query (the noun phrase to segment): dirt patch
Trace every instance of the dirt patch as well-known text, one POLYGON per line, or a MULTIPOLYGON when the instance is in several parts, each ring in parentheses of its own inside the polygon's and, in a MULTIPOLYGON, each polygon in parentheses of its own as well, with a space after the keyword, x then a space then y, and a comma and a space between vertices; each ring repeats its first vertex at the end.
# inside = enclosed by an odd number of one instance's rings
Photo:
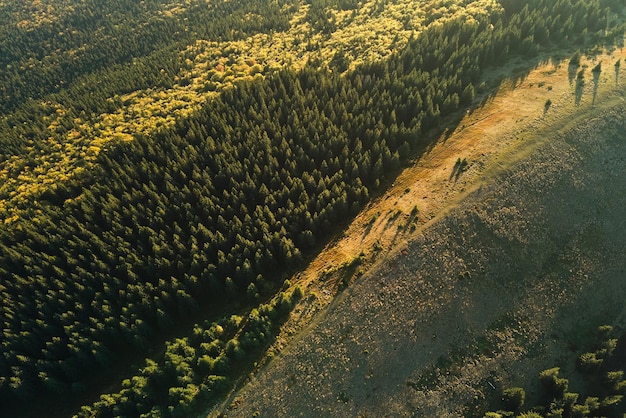
MULTIPOLYGON (((363 211, 340 239, 315 259, 299 279, 318 295, 306 298, 276 344, 291 343, 221 408, 230 416, 419 416, 466 416, 480 413, 485 400, 511 381, 527 384, 541 368, 563 363, 575 354, 585 332, 602 322, 612 322, 621 313, 626 291, 622 285, 626 268, 626 249, 621 238, 626 234, 626 162, 624 91, 615 87, 615 73, 607 70, 599 75, 597 86, 584 86, 582 94, 569 84, 567 63, 545 64, 516 83, 506 82, 490 102, 468 115, 451 135, 444 137, 430 153, 400 175, 387 193, 363 211), (375 266, 339 296, 318 277, 351 262, 361 254, 375 266)), ((618 56, 597 58, 614 62, 618 56)))

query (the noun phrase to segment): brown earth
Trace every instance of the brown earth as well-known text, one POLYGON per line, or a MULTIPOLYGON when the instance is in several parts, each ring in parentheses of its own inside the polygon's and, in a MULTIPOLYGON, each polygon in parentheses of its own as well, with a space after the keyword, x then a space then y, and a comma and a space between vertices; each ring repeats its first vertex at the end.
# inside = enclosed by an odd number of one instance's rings
POLYGON ((626 232, 626 92, 618 83, 613 63, 626 55, 625 50, 583 61, 586 66, 584 88, 577 85, 566 62, 544 63, 518 81, 505 81, 487 103, 466 115, 454 132, 447 133, 425 156, 401 173, 388 191, 362 211, 341 238, 329 245, 297 279, 307 293, 274 345, 265 363, 229 399, 209 415, 286 417, 297 416, 479 416, 485 400, 495 396, 504 384, 524 385, 532 398, 532 380, 543 367, 572 364, 586 338, 596 326, 607 322, 625 326, 626 232), (595 81, 591 69, 601 59, 604 69, 595 81), (355 282, 337 295, 337 282, 355 282), (467 161, 460 171, 457 160, 467 161))

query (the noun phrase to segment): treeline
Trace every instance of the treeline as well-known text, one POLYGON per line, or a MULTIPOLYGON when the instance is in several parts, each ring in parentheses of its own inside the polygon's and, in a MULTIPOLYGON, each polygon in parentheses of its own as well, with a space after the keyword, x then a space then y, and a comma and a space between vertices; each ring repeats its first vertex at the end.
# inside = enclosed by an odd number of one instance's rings
POLYGON ((281 292, 268 303, 260 305, 249 313, 245 318, 235 315, 212 322, 194 325, 191 335, 167 342, 164 355, 156 361, 147 358, 144 367, 134 376, 121 382, 122 389, 117 393, 101 395, 100 399, 91 406, 83 406, 77 417, 158 417, 162 416, 185 417, 202 412, 201 408, 213 403, 231 387, 230 375, 237 372, 237 364, 245 361, 271 340, 278 327, 302 294, 301 289, 297 286, 293 292, 281 292))
MULTIPOLYGON (((48 202, 38 211, 0 227, 0 316, 3 344, 0 359, 0 407, 18 415, 37 399, 44 409, 89 391, 96 375, 120 361, 121 356, 135 356, 182 320, 191 318, 207 306, 224 309, 239 302, 250 303, 275 292, 282 280, 281 272, 298 262, 303 252, 326 240, 334 225, 344 221, 367 201, 370 194, 414 152, 426 145, 424 133, 439 124, 442 117, 472 102, 482 69, 505 61, 510 54, 531 52, 524 41, 538 30, 538 19, 558 15, 553 7, 568 7, 572 11, 596 9, 597 3, 584 0, 534 1, 517 13, 487 18, 470 25, 458 20, 430 28, 409 44, 406 50, 385 62, 366 65, 344 76, 311 66, 300 71, 282 70, 261 81, 244 83, 225 91, 220 98, 206 104, 197 114, 178 122, 174 128, 127 143, 114 144, 102 153, 98 168, 85 183, 69 186, 62 183, 41 198, 48 202)), ((179 388, 191 383, 182 412, 195 405, 192 394, 203 393, 201 382, 215 370, 196 371, 198 358, 190 355, 191 380, 181 376, 179 388)), ((551 19, 549 42, 562 42, 576 26, 593 27, 584 13, 568 33, 560 29, 572 13, 551 19)), ((114 395, 93 405, 93 414, 114 415, 117 403, 131 404, 114 395)), ((165 383, 145 384, 137 395, 156 400, 165 383)), ((175 415, 168 407, 153 413, 165 416, 175 415)))
POLYGON ((580 418, 591 417, 622 418, 626 412, 626 404, 623 399, 626 394, 626 380, 624 374, 626 370, 626 334, 616 336, 615 330, 610 326, 601 326, 598 330, 596 339, 593 343, 594 347, 580 356, 576 365, 576 371, 580 376, 582 384, 581 393, 569 391, 569 378, 561 376, 559 367, 544 370, 539 375, 539 392, 536 405, 525 405, 526 395, 524 389, 517 387, 504 389, 499 410, 485 413, 484 418, 502 418, 515 416, 522 418, 580 418))

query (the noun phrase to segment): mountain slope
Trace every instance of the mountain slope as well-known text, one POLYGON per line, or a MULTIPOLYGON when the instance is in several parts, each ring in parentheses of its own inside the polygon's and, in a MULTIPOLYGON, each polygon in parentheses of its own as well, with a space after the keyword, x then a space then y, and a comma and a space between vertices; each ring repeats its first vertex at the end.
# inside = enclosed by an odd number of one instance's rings
MULTIPOLYGON (((427 223, 340 295, 286 349, 246 383, 219 411, 229 416, 263 416, 481 416, 489 407, 488 401, 500 395, 495 389, 522 382, 532 397, 531 380, 544 368, 559 365, 567 368, 597 326, 607 322, 624 327, 624 280, 626 248, 621 238, 626 231, 624 175, 626 171, 624 132, 626 125, 623 87, 610 92, 616 80, 608 73, 594 108, 591 104, 593 92, 589 89, 583 105, 575 105, 575 96, 565 92, 557 97, 554 119, 541 114, 542 98, 536 99, 536 117, 503 131, 504 149, 493 149, 484 168, 472 167, 477 172, 461 174, 459 189, 450 188, 449 203, 466 187, 472 192, 451 208, 434 210, 435 220, 427 223)), ((541 70, 531 75, 514 90, 532 97, 533 83, 544 78, 556 91, 558 82, 541 70)), ((402 201, 402 189, 418 185, 407 182, 369 208, 373 212, 402 201)), ((441 156, 441 148, 454 148, 455 133, 431 152, 441 156)), ((487 104, 485 113, 492 116, 502 103, 487 104)), ((567 63, 557 72, 567 87, 567 63)), ((474 126, 479 130, 491 126, 488 117, 474 126)), ((455 170, 449 158, 445 173, 455 170)), ((427 172, 432 166, 427 164, 420 169, 427 172)))

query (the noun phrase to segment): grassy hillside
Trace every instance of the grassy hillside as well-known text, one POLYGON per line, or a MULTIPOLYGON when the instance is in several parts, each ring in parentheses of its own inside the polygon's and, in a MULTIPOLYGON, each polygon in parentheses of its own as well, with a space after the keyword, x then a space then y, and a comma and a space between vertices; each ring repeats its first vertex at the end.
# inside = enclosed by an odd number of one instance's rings
POLYGON ((0 127, 2 149, 0 199, 0 282, 3 341, 0 362, 0 403, 10 415, 69 414, 85 403, 81 416, 184 416, 218 399, 268 342, 303 291, 283 282, 286 272, 302 266, 302 258, 327 241, 334 228, 356 213, 405 160, 428 145, 428 131, 438 128, 443 118, 472 103, 484 68, 503 64, 510 56, 534 56, 539 50, 588 38, 611 43, 623 10, 619 2, 606 2, 601 9, 583 0, 555 2, 534 1, 519 11, 515 2, 420 3, 420 8, 400 3, 314 3, 303 5, 272 2, 185 3, 157 2, 82 3, 74 7, 60 3, 2 3, 2 42, 6 47, 2 89, 5 99, 0 127))
MULTIPOLYGON (((609 377, 604 373, 623 369, 624 289, 624 183, 617 180, 623 172, 624 88, 599 96, 610 106, 584 109, 542 122, 540 100, 534 100, 537 116, 522 125, 528 129, 500 130, 502 143, 489 131, 490 158, 475 158, 470 169, 460 177, 457 193, 464 187, 472 190, 464 199, 438 211, 440 215, 384 257, 344 292, 290 343, 280 356, 246 380, 244 388, 212 411, 211 417, 223 413, 230 417, 265 416, 331 415, 339 417, 368 416, 412 416, 483 417, 486 412, 500 410, 502 416, 524 417, 533 410, 544 416, 623 416, 625 405, 615 396, 623 393, 620 374, 609 377), (501 403, 504 389, 523 386, 526 402, 520 409, 501 403), (613 323, 615 333, 594 342, 598 325, 613 323), (576 404, 579 415, 556 415, 557 409, 576 404), (560 374, 548 373, 538 382, 539 372, 560 366, 560 374)), ((425 178, 418 176, 373 206, 392 207, 395 200, 400 205, 404 187, 419 187, 425 178)), ((527 96, 541 90, 530 82, 519 85, 527 96)), ((457 145, 454 134, 434 152, 457 145)), ((429 200, 456 190, 452 187, 428 194, 429 200)), ((430 185, 429 190, 453 182, 446 179, 430 185)), ((449 160, 443 166, 449 176, 454 166, 449 160)), ((418 164, 420 171, 430 172, 431 164, 418 164)), ((568 93, 564 99, 573 104, 575 98, 568 93)), ((490 113, 503 105, 499 98, 490 113)))

